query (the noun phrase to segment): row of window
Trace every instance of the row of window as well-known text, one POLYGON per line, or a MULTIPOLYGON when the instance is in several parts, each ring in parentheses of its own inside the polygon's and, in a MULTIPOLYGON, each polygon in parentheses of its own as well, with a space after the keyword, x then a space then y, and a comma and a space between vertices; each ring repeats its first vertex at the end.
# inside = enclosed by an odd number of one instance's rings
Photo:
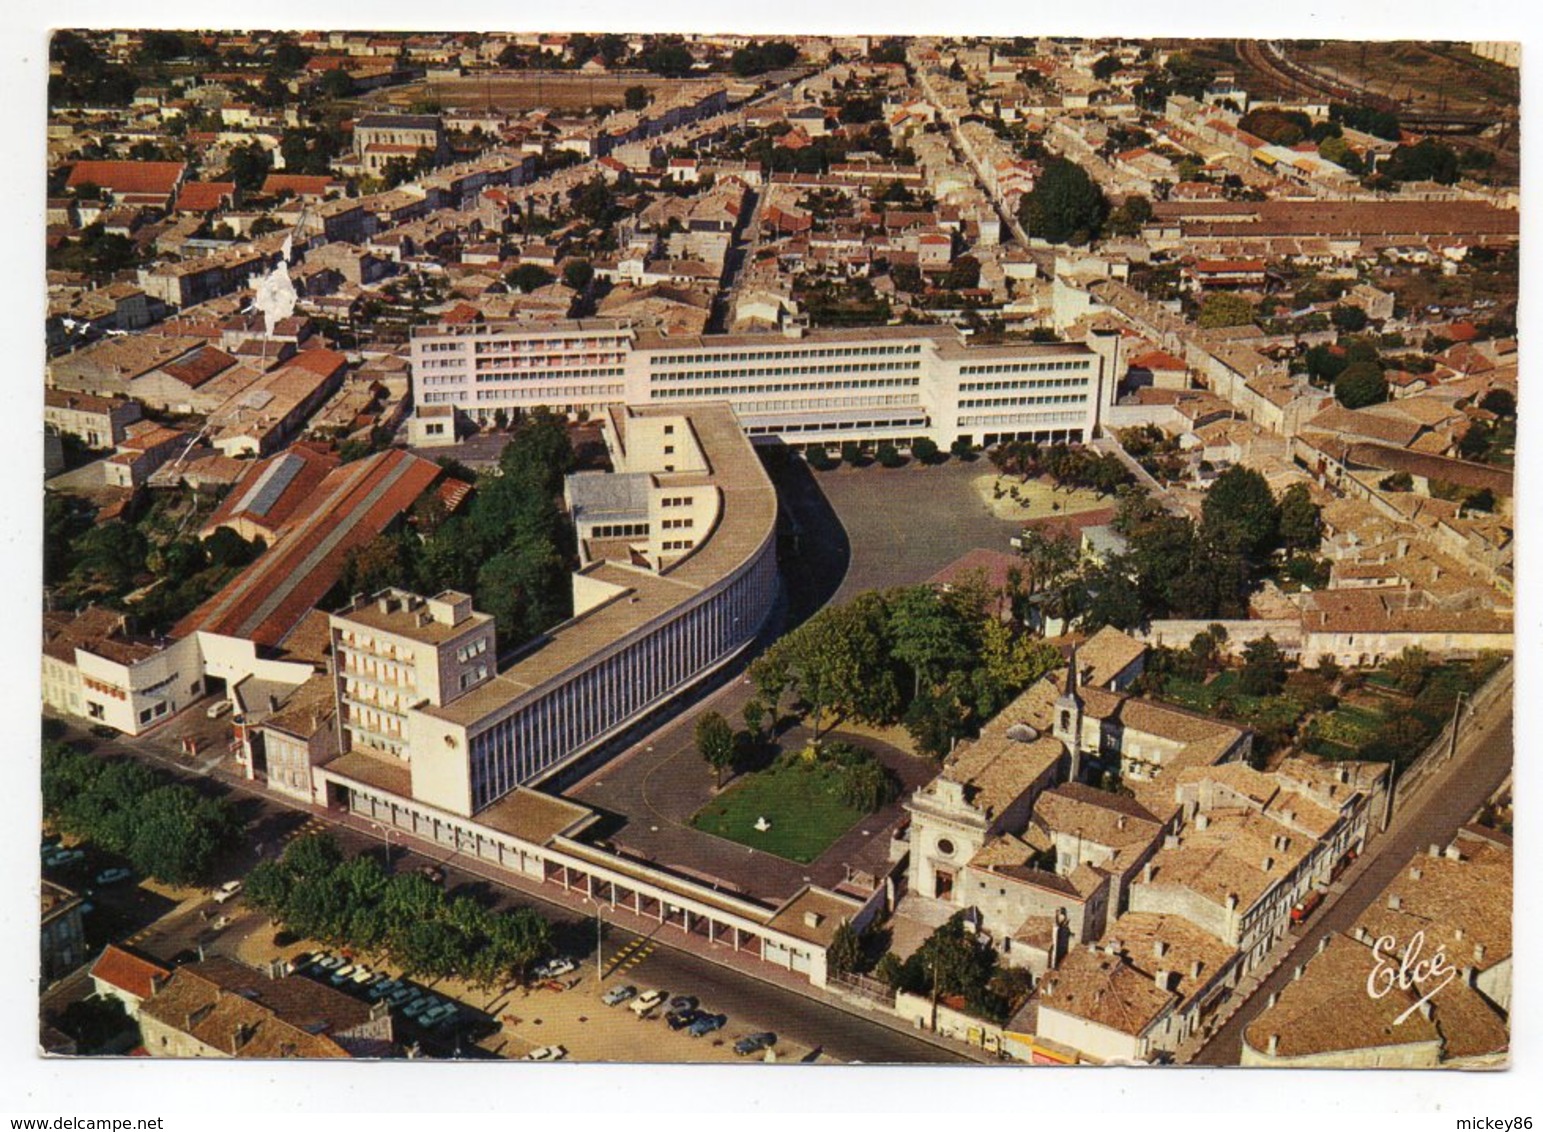
POLYGON ((959 385, 959 393, 982 392, 1017 389, 1085 388, 1089 385, 1086 377, 1074 377, 1072 378, 1040 378, 1003 381, 964 382, 959 385))
POLYGON ((779 426, 772 425, 750 426, 747 430, 747 435, 780 435, 785 433, 863 431, 875 429, 925 428, 927 424, 926 418, 911 418, 881 421, 833 422, 794 424, 779 426))
POLYGON ((786 349, 733 352, 713 352, 690 354, 651 355, 649 361, 650 368, 711 364, 741 361, 793 360, 797 359, 872 356, 917 355, 921 353, 920 343, 880 346, 786 349))
MULTIPOLYGON (((476 390, 476 400, 480 402, 501 403, 516 400, 527 402, 534 400, 568 403, 570 399, 577 397, 591 397, 601 400, 615 401, 624 399, 624 387, 620 385, 596 385, 522 387, 513 389, 476 390)), ((439 394, 446 400, 457 399, 451 394, 439 394)), ((554 410, 558 404, 549 404, 554 410)))
POLYGON ((458 661, 463 663, 486 652, 488 647, 488 638, 482 637, 458 649, 456 655, 458 661))
MULTIPOLYGON (((1047 412, 1042 410, 1034 412, 1022 412, 986 415, 973 415, 961 416, 958 421, 960 428, 979 426, 999 428, 1006 425, 1017 424, 1035 425, 1042 429, 1047 426, 1060 424, 1079 426, 1085 423, 1085 414, 1081 412, 1047 412)), ((1080 437, 1073 436, 1065 439, 1076 441, 1080 437)), ((988 438, 984 443, 988 445, 995 442, 988 438)), ((1081 428, 1072 430, 1080 434, 1081 428)))
POLYGON ((1043 372, 1073 370, 1085 371, 1091 368, 1091 360, 1022 363, 982 364, 961 365, 959 372, 962 376, 968 375, 1029 372, 1043 372))
POLYGON ((1001 397, 966 399, 959 401, 959 408, 964 409, 992 408, 999 407, 1086 403, 1086 394, 1048 394, 1011 397, 1001 397))
POLYGON ((624 374, 624 369, 612 367, 587 367, 572 369, 549 368, 514 371, 509 370, 489 371, 479 370, 474 377, 477 383, 499 382, 504 383, 525 380, 543 379, 547 380, 564 379, 621 378, 624 374))
POLYGON ((685 516, 684 518, 664 519, 661 524, 662 529, 690 529, 694 527, 694 519, 685 516))
POLYGON ((918 388, 919 378, 896 378, 892 379, 857 379, 790 383, 786 382, 727 385, 706 385, 688 389, 650 389, 650 399, 700 398, 787 393, 886 388, 918 388))
POLYGON ((692 505, 694 501, 692 497, 664 497, 659 500, 659 506, 663 508, 670 508, 688 506, 692 505))
POLYGON ((464 691, 487 678, 488 672, 486 665, 480 664, 472 670, 461 674, 459 678, 459 689, 464 691))
POLYGON ((648 523, 626 523, 624 524, 604 524, 595 526, 589 529, 588 537, 598 539, 647 537, 650 529, 648 523))
POLYGON ((779 366, 748 369, 715 369, 709 372, 689 372, 653 375, 651 380, 657 382, 687 382, 736 378, 752 378, 849 373, 876 373, 883 372, 916 373, 916 363, 909 361, 850 363, 798 366, 779 366))
POLYGON ((666 552, 682 550, 687 550, 694 546, 694 542, 687 540, 666 540, 661 545, 662 551, 666 552))

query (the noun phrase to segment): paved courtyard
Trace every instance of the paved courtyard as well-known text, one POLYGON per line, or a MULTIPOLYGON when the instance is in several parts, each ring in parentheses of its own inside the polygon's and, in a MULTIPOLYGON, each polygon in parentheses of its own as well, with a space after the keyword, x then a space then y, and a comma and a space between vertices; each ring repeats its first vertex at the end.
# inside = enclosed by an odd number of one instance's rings
MULTIPOLYGON (((941 466, 886 469, 876 465, 817 473, 797 461, 773 471, 792 534, 782 540, 782 570, 793 622, 829 601, 840 604, 868 590, 921 582, 976 546, 1004 549, 1020 525, 993 517, 973 483, 986 466, 952 460, 941 466)), ((691 828, 690 819, 713 798, 713 774, 694 749, 693 727, 700 712, 716 709, 738 728, 743 705, 754 693, 742 674, 564 793, 607 814, 602 834, 619 849, 725 889, 777 900, 790 896, 805 882, 834 886, 846 878, 848 864, 871 872, 885 865, 890 832, 904 814, 899 801, 858 822, 811 864, 800 864, 691 828)), ((901 778, 903 798, 935 774, 935 765, 875 736, 833 733, 870 749, 901 778)), ((779 737, 783 749, 794 749, 807 740, 807 731, 797 728, 779 737)))

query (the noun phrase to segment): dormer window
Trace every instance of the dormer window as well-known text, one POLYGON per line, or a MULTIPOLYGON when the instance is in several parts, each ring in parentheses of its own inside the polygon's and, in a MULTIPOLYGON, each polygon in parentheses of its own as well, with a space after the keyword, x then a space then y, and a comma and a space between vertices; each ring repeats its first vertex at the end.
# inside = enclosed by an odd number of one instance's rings
POLYGON ((1071 726, 1071 714, 1069 710, 1063 709, 1061 713, 1061 720, 1060 725, 1062 730, 1069 730, 1071 726))

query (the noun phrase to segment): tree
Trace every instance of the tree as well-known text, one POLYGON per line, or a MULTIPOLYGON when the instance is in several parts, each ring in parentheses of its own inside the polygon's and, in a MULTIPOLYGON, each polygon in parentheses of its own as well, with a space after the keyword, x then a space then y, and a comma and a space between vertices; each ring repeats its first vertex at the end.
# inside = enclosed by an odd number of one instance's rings
POLYGON ((1321 540, 1322 524, 1320 507, 1313 503, 1306 484, 1298 483, 1287 488, 1280 498, 1278 529, 1281 543, 1289 550, 1316 550, 1321 540))
POLYGON ((528 293, 555 282, 555 276, 542 266, 535 264, 521 264, 506 275, 506 282, 520 292, 528 293))
POLYGON ((1134 193, 1129 195, 1109 217, 1106 227, 1110 234, 1129 237, 1138 235, 1145 224, 1151 219, 1153 212, 1150 200, 1144 195, 1134 193))
POLYGON ((1250 325, 1255 319, 1254 305, 1240 295, 1224 292, 1216 292, 1207 296, 1203 302, 1197 320, 1197 324, 1202 330, 1250 325))
POLYGON ((594 269, 588 260, 576 259, 566 262, 563 271, 563 281, 566 286, 581 292, 587 289, 594 276, 594 269))
POLYGON ((1101 82, 1105 82, 1122 68, 1123 64, 1117 56, 1107 54, 1094 61, 1091 67, 1091 72, 1094 78, 1101 82))
POLYGON ((1274 544, 1279 534, 1280 510, 1262 474, 1243 465, 1235 465, 1224 472, 1214 481, 1202 504, 1202 532, 1216 532, 1225 527, 1233 527, 1239 534, 1238 547, 1253 558, 1266 553, 1274 544))
POLYGON ((1378 172, 1394 181, 1433 181, 1443 184, 1454 184, 1459 177, 1460 165, 1456 151, 1433 138, 1428 137, 1413 145, 1401 145, 1376 168, 1378 172))
POLYGON ((1515 417, 1517 409, 1515 395, 1508 389, 1498 387, 1489 390, 1480 400, 1479 408, 1503 418, 1515 417))
POLYGON ((638 111, 643 109, 650 103, 650 95, 648 89, 643 86, 630 86, 624 92, 624 104, 626 109, 630 111, 638 111))
POLYGON ((1356 362, 1347 366, 1334 381, 1334 395, 1341 405, 1349 409, 1355 409, 1386 401, 1388 394, 1388 386, 1381 367, 1374 362, 1356 362))
POLYGON ((919 694, 923 680, 937 678, 943 672, 968 662, 972 654, 970 635, 966 626, 955 617, 937 590, 930 586, 922 585, 900 590, 890 604, 888 631, 893 642, 892 655, 913 670, 914 694, 919 694))
POLYGON ((845 974, 854 971, 862 961, 862 947, 859 935, 852 927, 849 920, 844 920, 837 926, 827 950, 827 968, 830 973, 845 974))
POLYGON ((320 87, 323 96, 330 99, 343 99, 351 97, 355 92, 355 85, 352 76, 346 71, 340 68, 335 68, 325 72, 321 80, 320 87))
POLYGON ((1330 313, 1331 322, 1339 330, 1346 333, 1357 333, 1366 328, 1368 321, 1368 317, 1365 311, 1359 307, 1343 304, 1335 306, 1330 313))
POLYGON ((272 158, 268 151, 254 142, 231 150, 227 163, 226 175, 244 192, 251 193, 259 190, 272 167, 272 158))
POLYGON ((892 443, 884 442, 879 445, 876 452, 876 458, 880 465, 887 468, 895 468, 900 466, 904 461, 898 449, 892 443))
POLYGON ((1086 244, 1099 231, 1108 212, 1108 205, 1101 190, 1082 167, 1064 158, 1052 157, 1045 162, 1033 190, 1024 196, 1019 209, 1019 218, 1030 236, 1040 238, 1052 243, 1086 244))
POLYGON ((1238 687, 1243 694, 1254 696, 1267 696, 1276 694, 1284 687, 1286 675, 1286 659, 1271 636, 1267 635, 1245 645, 1243 649, 1243 665, 1239 674, 1238 687))
POLYGON ((940 996, 961 995, 968 1001, 978 998, 992 976, 995 966, 995 953, 990 944, 981 940, 966 918, 966 912, 962 911, 953 915, 946 923, 935 930, 907 962, 920 973, 924 986, 940 996))
POLYGON ((695 743, 698 753, 715 771, 715 785, 721 788, 723 772, 732 765, 735 753, 733 730, 721 714, 715 711, 709 711, 698 717, 694 730, 695 743))
POLYGON ((1496 500, 1493 490, 1485 486, 1471 494, 1465 499, 1463 506, 1468 510, 1489 513, 1494 511, 1496 500))
POLYGON ((911 447, 912 456, 919 462, 925 465, 936 461, 939 454, 938 445, 929 437, 920 437, 913 440, 911 447))
POLYGON ((767 712, 765 704, 758 698, 752 697, 746 701, 742 709, 741 716, 747 730, 751 733, 752 737, 759 738, 762 726, 766 722, 767 712))

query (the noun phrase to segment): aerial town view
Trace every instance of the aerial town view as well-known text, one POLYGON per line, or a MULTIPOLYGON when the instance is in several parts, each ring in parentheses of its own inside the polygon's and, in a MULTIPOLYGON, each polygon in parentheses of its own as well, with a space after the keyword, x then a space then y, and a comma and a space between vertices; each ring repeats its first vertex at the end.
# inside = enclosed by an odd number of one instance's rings
POLYGON ((1513 541, 1518 372, 1520 46, 1505 42, 690 34, 59 29, 48 43, 38 1050, 65 1057, 1339 1068, 1502 1068, 1511 1052, 1513 541))

